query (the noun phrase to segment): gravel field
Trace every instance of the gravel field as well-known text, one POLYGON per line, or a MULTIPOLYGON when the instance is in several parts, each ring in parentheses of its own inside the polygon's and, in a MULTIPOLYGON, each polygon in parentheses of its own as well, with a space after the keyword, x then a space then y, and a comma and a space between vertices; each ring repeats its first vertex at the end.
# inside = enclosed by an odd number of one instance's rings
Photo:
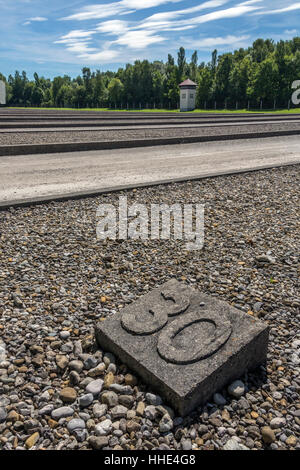
POLYGON ((0 449, 184 449, 300 449, 300 412, 299 389, 300 382, 299 255, 299 166, 284 168, 124 192, 128 197, 128 203, 205 203, 206 213, 205 248, 199 252, 186 252, 184 243, 170 241, 158 242, 100 242, 96 240, 96 210, 99 203, 118 202, 119 192, 99 197, 0 212, 0 449), (205 405, 183 419, 177 416, 150 388, 145 386, 111 355, 98 349, 94 342, 94 324, 112 315, 120 308, 173 276, 202 291, 226 300, 249 315, 261 318, 271 326, 268 366, 246 375, 227 389, 221 390, 205 405))
POLYGON ((25 132, 5 133, 0 133, 0 145, 11 145, 34 144, 69 142, 113 141, 118 140, 136 140, 148 138, 186 137, 191 136, 201 136, 240 134, 277 131, 299 130, 300 134, 300 123, 286 122, 288 123, 257 124, 253 125, 231 126, 210 127, 187 129, 182 128, 178 129, 143 129, 115 131, 75 131, 55 132, 51 133, 47 132, 42 132, 30 134, 25 132))

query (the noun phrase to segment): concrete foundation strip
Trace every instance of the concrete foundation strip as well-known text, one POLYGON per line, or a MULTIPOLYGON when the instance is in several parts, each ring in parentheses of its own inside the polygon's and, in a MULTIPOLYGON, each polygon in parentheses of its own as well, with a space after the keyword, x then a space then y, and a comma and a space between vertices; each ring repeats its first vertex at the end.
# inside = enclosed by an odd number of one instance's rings
POLYGON ((135 148, 156 146, 206 142, 261 138, 300 135, 300 129, 298 130, 293 130, 260 132, 246 133, 205 136, 176 137, 162 138, 140 139, 133 140, 82 142, 68 142, 45 144, 8 145, 0 146, 0 156, 10 156, 27 155, 40 154, 59 153, 85 151, 100 150, 107 150, 129 148, 135 148))

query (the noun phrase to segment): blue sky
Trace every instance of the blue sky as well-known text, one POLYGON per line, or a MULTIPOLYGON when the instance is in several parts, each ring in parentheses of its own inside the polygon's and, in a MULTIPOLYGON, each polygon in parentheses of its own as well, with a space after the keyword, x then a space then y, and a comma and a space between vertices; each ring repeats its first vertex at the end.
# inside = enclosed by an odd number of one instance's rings
POLYGON ((17 70, 26 70, 30 77, 36 71, 40 74, 51 78, 57 75, 66 74, 77 76, 83 66, 89 66, 93 69, 113 70, 137 59, 166 60, 168 52, 175 55, 180 46, 185 46, 188 57, 197 48, 200 61, 208 61, 214 48, 221 52, 249 46, 256 38, 288 39, 300 34, 300 1, 289 0, 115 0, 92 1, 88 0, 0 0, 0 72, 7 75, 17 70))

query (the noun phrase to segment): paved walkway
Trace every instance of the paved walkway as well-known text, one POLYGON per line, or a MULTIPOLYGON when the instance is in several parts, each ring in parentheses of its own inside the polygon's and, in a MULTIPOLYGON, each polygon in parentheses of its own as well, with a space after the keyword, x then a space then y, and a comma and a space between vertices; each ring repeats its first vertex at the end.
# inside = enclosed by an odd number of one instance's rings
POLYGON ((4 157, 0 157, 0 206, 28 200, 33 201, 41 199, 55 199, 61 197, 91 194, 108 190, 113 190, 123 187, 135 187, 142 185, 224 174, 296 163, 300 163, 300 136, 283 137, 178 145, 155 147, 113 150, 4 157))

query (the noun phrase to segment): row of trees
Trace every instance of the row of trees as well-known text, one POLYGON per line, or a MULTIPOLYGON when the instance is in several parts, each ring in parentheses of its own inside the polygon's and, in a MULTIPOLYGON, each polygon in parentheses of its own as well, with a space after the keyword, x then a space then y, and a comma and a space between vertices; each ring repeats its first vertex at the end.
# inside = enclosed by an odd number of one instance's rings
POLYGON ((237 105, 241 108, 249 106, 258 107, 263 102, 264 107, 286 107, 291 95, 291 86, 294 80, 300 79, 300 36, 290 40, 276 43, 272 40, 257 39, 251 47, 220 55, 215 50, 209 63, 199 63, 197 50, 188 61, 185 50, 181 47, 175 60, 169 53, 167 62, 159 61, 136 61, 133 65, 129 64, 115 72, 92 72, 88 67, 82 68, 82 75, 74 79, 66 75, 56 77, 52 80, 34 74, 34 80, 29 80, 25 72, 16 71, 14 76, 10 75, 7 80, 0 72, 0 79, 7 81, 7 101, 10 106, 72 107, 76 108, 95 107, 127 107, 131 108, 146 107, 176 108, 179 100, 179 83, 186 78, 190 78, 198 83, 197 96, 197 108, 232 107, 237 105))

